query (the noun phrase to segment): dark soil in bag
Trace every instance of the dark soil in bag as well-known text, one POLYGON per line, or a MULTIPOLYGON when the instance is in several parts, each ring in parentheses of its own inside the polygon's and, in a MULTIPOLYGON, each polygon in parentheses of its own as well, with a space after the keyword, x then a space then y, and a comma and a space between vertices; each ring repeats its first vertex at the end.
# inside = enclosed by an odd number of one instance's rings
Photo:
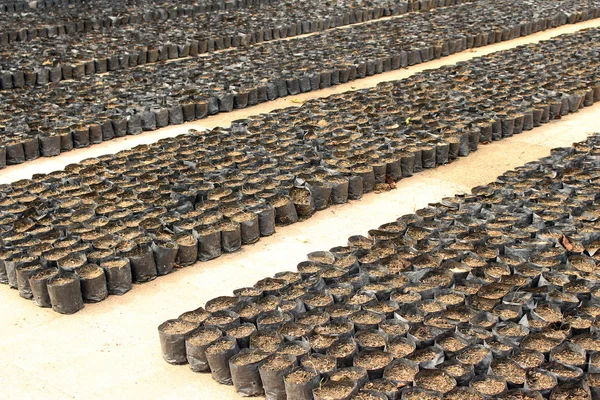
POLYGON ((92 303, 104 300, 108 295, 108 289, 106 277, 104 269, 95 264, 88 264, 79 268, 74 272, 79 276, 80 280, 83 301, 92 303))
POLYGON ((35 264, 29 265, 25 264, 20 266, 16 268, 17 287, 20 296, 24 298, 29 299, 33 298, 32 288, 29 281, 31 277, 42 269, 41 265, 35 264))
POLYGON ((278 196, 271 200, 271 205, 275 208, 275 212, 276 222, 281 225, 288 225, 294 223, 298 221, 298 215, 294 203, 290 197, 286 196, 278 196))
POLYGON ((181 233, 174 236, 173 239, 178 247, 177 257, 175 263, 179 266, 186 266, 191 265, 197 261, 199 248, 200 247, 198 239, 194 235, 186 233, 181 233))
POLYGON ((207 359, 213 379, 222 384, 231 385, 233 384, 231 373, 229 367, 229 361, 233 356, 239 352, 235 338, 223 337, 218 339, 205 349, 207 359))
POLYGON ((256 214, 249 212, 241 213, 235 215, 231 218, 234 223, 238 223, 240 226, 241 242, 245 245, 255 243, 260 239, 261 232, 260 231, 260 223, 259 218, 256 214))
POLYGON ((313 390, 313 395, 315 400, 349 400, 356 393, 358 389, 355 383, 346 381, 328 381, 313 390))
POLYGON ((206 348, 213 343, 223 335, 222 331, 215 327, 203 327, 189 333, 185 337, 185 355, 191 369, 195 372, 209 372, 210 370, 206 354, 206 348))
POLYGON ((179 247, 177 243, 173 241, 154 241, 151 246, 154 258, 156 269, 158 275, 165 275, 170 273, 173 269, 178 255, 179 247))
POLYGON ((109 294, 116 295, 122 295, 129 291, 132 287, 132 273, 129 260, 125 258, 110 258, 100 264, 100 265, 105 271, 109 294))
POLYGON ((217 228, 220 230, 221 236, 221 245, 223 252, 228 253, 237 251, 241 248, 242 242, 241 233, 241 229, 239 224, 231 221, 220 223, 217 228))
POLYGON ((159 325, 158 330, 161 346, 163 358, 168 362, 172 364, 183 364, 187 362, 186 349, 186 336, 191 335, 194 330, 198 328, 197 324, 188 321, 177 319, 171 319, 159 325))
POLYGON ((309 400, 313 399, 313 389, 319 384, 319 375, 314 372, 303 369, 299 367, 293 370, 288 375, 284 377, 284 382, 286 393, 287 400, 309 400))
POLYGON ((72 314, 83 308, 84 306, 79 279, 75 274, 67 272, 60 272, 60 273, 48 280, 47 286, 53 311, 63 314, 72 314))
POLYGON ((264 394, 264 391, 259 371, 259 367, 269 355, 269 354, 257 349, 243 349, 229 360, 229 365, 232 377, 234 387, 237 393, 244 397, 260 396, 264 394))
MULTIPOLYGON (((222 254, 221 237, 221 232, 214 227, 208 226, 195 233, 195 237, 197 238, 198 246, 198 254, 197 259, 200 261, 207 261, 218 257, 222 254)), ((180 246, 180 252, 181 250, 181 244, 180 246)))
POLYGON ((291 355, 279 354, 274 354, 266 359, 259 369, 260 375, 265 393, 265 398, 273 400, 286 399, 286 394, 285 389, 284 378, 296 365, 296 357, 291 355))
POLYGON ((49 279, 57 275, 59 271, 57 268, 48 268, 39 270, 29 278, 29 282, 32 292, 33 296, 33 300, 36 305, 40 307, 50 307, 52 306, 47 286, 49 279))

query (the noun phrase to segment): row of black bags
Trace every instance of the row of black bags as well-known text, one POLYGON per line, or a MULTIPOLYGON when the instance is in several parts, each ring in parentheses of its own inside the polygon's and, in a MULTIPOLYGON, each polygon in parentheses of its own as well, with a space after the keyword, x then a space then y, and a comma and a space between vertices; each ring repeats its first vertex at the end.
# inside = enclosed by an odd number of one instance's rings
POLYGON ((167 20, 175 20, 185 16, 202 16, 207 13, 222 10, 234 10, 240 8, 258 7, 271 4, 271 0, 192 0, 178 1, 176 5, 171 2, 159 2, 144 0, 129 1, 126 7, 121 3, 110 0, 102 0, 91 2, 74 2, 57 7, 43 8, 31 8, 24 12, 17 11, 13 12, 0 13, 0 46, 33 40, 38 37, 48 37, 63 35, 75 35, 81 33, 92 33, 100 30, 167 20))
MULTIPOLYGON (((310 101, 301 107, 281 110, 236 122, 228 129, 219 128, 202 133, 196 132, 67 166, 65 170, 40 175, 3 186, 0 204, 1 249, 0 268, 5 280, 25 298, 35 298, 28 280, 34 272, 46 277, 44 270, 75 272, 89 264, 98 264, 103 292, 122 294, 131 288, 131 282, 143 282, 171 271, 175 265, 183 266, 215 258, 273 233, 276 224, 286 225, 311 216, 315 211, 362 197, 363 193, 392 189, 396 180, 469 154, 482 141, 491 141, 514 135, 591 104, 600 97, 596 67, 587 61, 597 52, 598 29, 477 59, 463 65, 425 72, 404 81, 389 83, 367 90, 310 101), (541 79, 538 70, 514 69, 517 64, 542 61, 549 78, 541 79), (560 58, 546 57, 565 47, 577 51, 560 58), (171 257, 164 262, 154 246, 158 246, 171 257), (498 77, 494 86, 481 70, 498 77), (123 283, 116 284, 110 273, 118 273, 123 283), (434 115, 422 111, 437 106, 434 115)), ((85 296, 89 302, 104 296, 85 296)))
POLYGON ((401 15, 413 11, 425 11, 439 7, 456 5, 456 0, 419 0, 419 1, 384 3, 374 6, 369 2, 339 3, 335 5, 313 1, 300 3, 294 2, 283 2, 257 9, 246 8, 215 12, 198 16, 179 17, 177 21, 178 28, 174 29, 172 19, 151 23, 142 23, 100 30, 90 34, 84 32, 66 35, 61 32, 44 33, 26 42, 13 42, 2 47, 2 79, 0 89, 56 83, 63 79, 80 79, 85 75, 129 68, 145 64, 186 57, 195 57, 204 53, 311 33, 389 16, 401 15), (44 51, 51 48, 52 52, 44 51))
MULTIPOLYGON (((520 4, 507 11, 506 5, 487 0, 439 10, 435 13, 418 13, 407 20, 402 17, 339 30, 332 30, 307 38, 299 38, 293 41, 278 41, 194 59, 164 64, 151 64, 128 71, 118 71, 104 76, 90 75, 79 81, 60 82, 57 87, 50 87, 0 92, 0 112, 4 128, 0 136, 7 149, 6 163, 16 164, 41 156, 53 156, 74 147, 78 148, 128 134, 135 134, 253 105, 288 95, 327 87, 359 78, 415 64, 466 49, 509 39, 567 23, 594 18, 600 11, 579 0, 569 0, 569 4, 561 3, 561 9, 570 8, 569 15, 559 10, 556 2, 537 2, 533 5, 520 4), (484 15, 493 16, 494 21, 479 25, 472 24, 484 15), (532 12, 541 17, 524 22, 532 12), (25 94, 36 96, 34 101, 25 94)), ((4 164, 0 153, 0 167, 4 164)))
POLYGON ((508 172, 489 185, 474 187, 471 194, 448 198, 370 231, 368 237, 350 236, 347 245, 308 254, 308 259, 298 264, 296 272, 281 272, 252 286, 235 290, 234 295, 214 298, 201 307, 161 324, 158 329, 164 360, 174 364, 188 363, 194 372, 209 372, 218 383, 233 385, 241 396, 264 395, 267 399, 328 400, 361 399, 456 399, 564 399, 591 400, 600 396, 600 251, 597 207, 599 202, 597 177, 600 172, 600 134, 569 148, 554 149, 550 156, 508 172))

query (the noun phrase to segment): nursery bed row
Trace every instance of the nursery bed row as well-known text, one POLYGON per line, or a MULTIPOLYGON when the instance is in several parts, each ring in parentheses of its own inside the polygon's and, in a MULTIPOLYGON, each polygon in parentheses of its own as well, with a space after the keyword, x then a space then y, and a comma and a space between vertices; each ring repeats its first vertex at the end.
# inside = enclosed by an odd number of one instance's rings
POLYGON ((80 81, 69 81, 32 89, 19 89, 0 92, 0 123, 3 127, 0 137, 6 147, 0 147, 0 168, 7 164, 16 164, 42 156, 53 156, 73 148, 84 147, 120 136, 139 133, 253 105, 285 96, 318 89, 437 58, 464 50, 531 34, 545 29, 598 17, 600 10, 594 3, 600 0, 570 0, 559 3, 551 1, 522 2, 482 0, 474 3, 350 27, 342 30, 332 30, 292 41, 277 41, 164 64, 145 65, 135 69, 103 75, 82 76, 80 81))
POLYGON ((80 32, 89 32, 98 31, 103 29, 143 23, 177 19, 183 16, 193 17, 220 10, 232 10, 259 6, 267 4, 275 4, 278 0, 181 0, 176 2, 166 1, 140 0, 129 0, 125 2, 117 2, 113 0, 97 0, 76 2, 58 7, 29 9, 25 12, 20 11, 0 13, 0 46, 15 42, 26 42, 39 37, 76 34, 80 32))
POLYGON ((123 294, 132 288, 132 282, 144 282, 173 271, 174 267, 210 260, 275 232, 275 226, 291 224, 329 206, 360 198, 365 192, 393 189, 394 182, 422 170, 446 163, 477 149, 478 144, 517 134, 600 100, 598 60, 600 29, 593 29, 536 44, 498 53, 453 66, 414 75, 409 79, 382 84, 375 88, 310 101, 300 107, 281 110, 235 122, 230 128, 188 134, 74 164, 54 173, 36 175, 30 180, 22 180, 1 187, 0 214, 0 279, 37 304, 64 313, 76 312, 87 301, 100 301, 110 294, 123 294), (66 304, 49 296, 46 283, 53 275, 67 280, 80 302, 66 304))
POLYGON ((37 1, 15 0, 5 0, 0 3, 0 12, 11 13, 20 13, 34 9, 48 9, 54 7, 63 7, 72 4, 78 4, 83 2, 86 0, 45 0, 37 1))
POLYGON ((302 400, 394 400, 476 400, 493 399, 530 400, 587 400, 600 398, 600 233, 598 212, 600 164, 600 136, 596 135, 570 148, 554 149, 550 156, 507 172, 488 185, 475 187, 470 194, 445 199, 370 231, 368 236, 350 236, 347 245, 308 254, 307 260, 297 264, 297 272, 282 272, 258 281, 254 286, 237 289, 233 295, 214 298, 201 307, 161 324, 158 329, 163 356, 168 363, 186 364, 195 372, 210 372, 217 382, 232 385, 241 396, 264 396, 269 400, 287 399, 302 400))
POLYGON ((413 0, 401 2, 382 2, 378 4, 371 1, 322 2, 314 1, 297 2, 289 1, 254 9, 237 9, 178 19, 176 28, 170 19, 155 23, 129 25, 122 28, 105 29, 91 34, 86 33, 38 38, 25 43, 17 42, 4 46, 0 54, 0 68, 3 72, 0 79, 0 90, 21 86, 57 82, 65 78, 73 78, 69 71, 77 70, 77 64, 82 65, 82 74, 102 73, 165 60, 198 55, 210 51, 242 46, 335 28, 341 26, 358 23, 387 16, 404 14, 411 11, 425 11, 439 7, 456 5, 456 0, 413 0))

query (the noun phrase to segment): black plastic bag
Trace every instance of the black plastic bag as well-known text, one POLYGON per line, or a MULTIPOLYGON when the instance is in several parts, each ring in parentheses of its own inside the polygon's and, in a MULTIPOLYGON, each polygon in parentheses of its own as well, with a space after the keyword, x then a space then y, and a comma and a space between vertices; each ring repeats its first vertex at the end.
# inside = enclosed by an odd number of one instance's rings
POLYGON ((233 383, 229 366, 229 361, 233 356, 239 352, 236 339, 229 337, 222 337, 206 348, 206 355, 213 379, 221 384, 232 385, 233 383))
POLYGON ((186 358, 191 370, 195 372, 208 372, 210 371, 205 351, 207 347, 222 336, 223 334, 217 327, 203 327, 192 332, 185 337, 185 348, 186 358))
POLYGON ((259 349, 243 349, 229 360, 229 366, 231 373, 233 384, 235 389, 238 394, 244 397, 250 397, 263 395, 264 391, 259 371, 260 366, 269 354, 259 349))
POLYGON ((20 296, 27 299, 31 299, 33 296, 32 288, 29 281, 30 277, 40 271, 43 267, 38 263, 33 263, 29 265, 27 263, 16 268, 17 286, 18 291, 20 296))
POLYGON ((72 314, 83 308, 84 306, 79 279, 74 273, 66 272, 61 272, 47 281, 47 285, 53 311, 63 314, 72 314))
POLYGON ((104 300, 108 295, 108 288, 104 269, 95 264, 88 264, 77 269, 75 273, 79 276, 83 301, 92 303, 104 300))
POLYGON ((159 241, 157 240, 152 243, 151 248, 153 252, 157 273, 159 275, 165 275, 172 272, 178 255, 179 247, 176 242, 172 241, 159 241))
POLYGON ((284 377, 291 372, 296 365, 297 360, 295 356, 282 354, 274 354, 266 359, 264 363, 260 366, 259 371, 265 394, 265 398, 268 400, 286 400, 286 393, 284 381, 284 377))
POLYGON ((300 367, 297 367, 284 377, 284 382, 287 400, 313 400, 313 389, 317 387, 320 377, 316 372, 307 370, 300 367))
POLYGON ((33 296, 33 300, 36 305, 40 307, 51 307, 51 301, 47 285, 49 280, 58 274, 59 270, 56 268, 46 268, 38 271, 30 277, 29 281, 31 288, 33 296))
POLYGON ((115 258, 114 257, 103 261, 100 265, 104 270, 106 274, 107 283, 109 294, 116 295, 122 295, 129 291, 132 287, 132 274, 129 260, 125 258, 115 258))
POLYGON ((129 260, 133 282, 140 283, 150 281, 156 278, 157 274, 157 270, 154 259, 154 255, 151 249, 147 246, 140 246, 124 254, 129 260))
POLYGON ((208 261, 218 257, 222 254, 221 237, 221 232, 213 227, 209 226, 194 232, 194 236, 197 238, 198 244, 198 255, 197 259, 200 261, 208 261))
POLYGON ((183 364, 187 362, 186 349, 186 337, 192 333, 197 328, 197 324, 187 321, 179 319, 170 319, 158 326, 158 330, 163 358, 170 364, 183 364))
POLYGON ((199 243, 197 238, 192 234, 181 232, 183 233, 176 234, 173 238, 178 247, 177 257, 176 260, 176 264, 180 266, 188 266, 194 264, 198 259, 199 243))
POLYGON ((221 233, 221 245, 223 252, 229 253, 237 251, 241 248, 242 242, 240 225, 231 221, 227 221, 219 224, 217 228, 221 233))

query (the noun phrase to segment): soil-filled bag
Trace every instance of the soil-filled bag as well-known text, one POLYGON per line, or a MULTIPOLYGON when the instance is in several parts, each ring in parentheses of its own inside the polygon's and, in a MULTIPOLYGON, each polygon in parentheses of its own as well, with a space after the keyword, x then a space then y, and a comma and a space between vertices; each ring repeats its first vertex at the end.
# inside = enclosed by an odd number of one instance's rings
POLYGON ((314 400, 349 400, 355 395, 358 390, 356 383, 348 381, 328 381, 313 390, 313 396, 314 400))
POLYGON ((434 390, 430 390, 418 387, 410 387, 404 389, 402 393, 401 400, 418 400, 422 399, 433 400, 443 400, 443 394, 439 392, 434 390))
POLYGON ((456 355, 456 359, 461 362, 465 364, 473 365, 476 374, 481 375, 486 374, 492 361, 493 357, 492 351, 482 345, 473 345, 463 350, 456 355))
POLYGON ((564 342, 557 346, 550 351, 549 358, 550 361, 555 361, 560 362, 564 364, 568 364, 572 366, 580 368, 584 371, 587 367, 587 355, 585 350, 580 346, 576 344, 569 342, 564 342))
MULTIPOLYGON (((179 266, 187 266, 191 265, 196 262, 198 258, 198 254, 199 246, 198 240, 195 235, 188 233, 183 232, 176 234, 173 238, 178 247, 178 251, 176 259, 176 264, 179 266)), ((220 242, 219 244, 219 251, 220 249, 220 242)))
POLYGON ((132 274, 132 280, 137 283, 141 283, 151 281, 157 277, 157 271, 154 258, 154 255, 150 247, 143 245, 145 246, 140 246, 124 254, 129 260, 132 274))
POLYGON ((233 384, 235 389, 238 394, 244 397, 251 397, 263 395, 264 391, 259 371, 259 367, 270 354, 258 349, 243 349, 229 360, 229 366, 231 373, 233 384))
POLYGON ((255 243, 259 240, 261 235, 259 217, 255 213, 249 212, 244 212, 233 215, 230 219, 235 223, 239 224, 240 228, 241 236, 241 242, 245 245, 255 243))
POLYGON ((598 373, 588 373, 586 379, 586 383, 588 384, 591 393, 592 399, 596 399, 600 398, 600 374, 598 373))
POLYGON ((279 349, 278 352, 282 354, 288 354, 296 357, 297 365, 305 355, 306 356, 311 350, 310 343, 306 340, 295 340, 293 341, 287 341, 282 344, 279 349))
POLYGON ((273 206, 267 203, 268 204, 260 205, 250 209, 250 211, 254 212, 258 217, 259 227, 261 236, 269 236, 275 233, 276 214, 275 209, 273 206))
POLYGON ((478 375, 473 378, 470 383, 470 387, 474 388, 476 390, 483 395, 489 398, 494 398, 504 393, 507 389, 507 385, 506 381, 503 377, 489 374, 483 375, 478 375))
POLYGON ((44 133, 39 136, 40 151, 41 155, 45 157, 58 156, 61 151, 61 140, 60 136, 53 134, 48 133, 44 133))
MULTIPOLYGON (((222 253, 221 238, 222 236, 219 230, 212 226, 207 226, 199 228, 193 232, 198 244, 197 247, 197 259, 200 261, 207 261, 219 257, 222 253)), ((180 245, 180 252, 181 250, 181 243, 180 245)))
MULTIPOLYGON (((450 400, 461 400, 465 399, 472 400, 484 400, 484 397, 476 390, 472 388, 464 386, 458 386, 446 394, 444 398, 450 400)), ((518 396, 516 399, 520 399, 518 396)), ((522 399, 525 400, 530 400, 528 399, 522 399)), ((539 400, 537 399, 531 399, 534 400, 539 400)))
POLYGON ((312 353, 302 358, 300 363, 302 367, 308 370, 316 373, 323 377, 329 377, 337 370, 337 366, 336 359, 333 357, 318 353, 312 353))
POLYGON ((225 221, 220 223, 215 227, 220 231, 221 237, 221 245, 223 252, 228 253, 234 252, 240 249, 242 244, 241 235, 241 230, 239 224, 231 221, 225 221))
POLYGON ((419 387, 440 392, 445 394, 455 388, 457 384, 456 380, 451 376, 445 372, 437 369, 422 369, 414 376, 414 384, 419 387))
POLYGON ((212 313, 210 315, 204 322, 204 326, 208 327, 213 326, 217 327, 223 331, 226 331, 240 325, 240 319, 239 314, 233 311, 223 309, 212 313))
POLYGON ((113 257, 103 261, 100 265, 104 270, 106 274, 107 283, 109 294, 114 295, 122 295, 129 291, 132 287, 132 275, 129 260, 125 258, 117 258, 113 257))
POLYGON ((332 186, 331 199, 332 204, 342 204, 348 202, 349 183, 348 179, 341 176, 336 176, 329 178, 328 183, 332 186))
POLYGON ((238 346, 241 350, 249 347, 251 335, 257 330, 255 324, 244 322, 239 325, 229 329, 226 332, 226 336, 230 336, 235 338, 237 340, 238 346))
POLYGON ((348 199, 353 200, 357 200, 361 198, 364 192, 363 187, 363 178, 358 175, 351 175, 348 179, 348 199))
POLYGON ((270 202, 275 209, 276 222, 281 225, 288 225, 294 223, 298 221, 298 215, 294 203, 290 197, 282 195, 278 195, 273 198, 270 202))
POLYGON ((213 379, 221 384, 231 385, 233 383, 229 366, 229 361, 233 356, 239 352, 237 341, 233 338, 224 336, 218 339, 206 348, 206 355, 213 379))
POLYGON ((348 367, 339 369, 330 376, 330 381, 334 382, 343 381, 352 382, 356 385, 357 389, 361 389, 369 380, 367 372, 364 367, 348 367))
POLYGON ((72 133, 73 147, 77 149, 77 148, 81 148, 88 147, 90 143, 89 129, 88 126, 82 124, 72 128, 72 133))
POLYGON ((524 387, 527 389, 538 391, 540 393, 546 398, 549 396, 552 390, 557 384, 557 379, 556 375, 544 370, 535 368, 532 368, 527 371, 526 376, 526 381, 524 387))
POLYGON ((31 255, 26 253, 16 252, 7 259, 4 262, 7 279, 9 287, 14 288, 14 289, 18 288, 17 271, 20 267, 30 265, 37 264, 37 257, 31 255))
POLYGON ((400 152, 400 165, 401 169, 402 177, 410 177, 414 175, 415 169, 415 154, 410 152, 400 152))
POLYGON ((163 358, 169 363, 174 364, 184 364, 187 362, 186 347, 186 336, 192 333, 198 326, 198 325, 189 321, 178 319, 170 319, 159 325, 158 330, 163 358))
POLYGON ((426 145, 428 146, 423 146, 421 149, 422 165, 423 168, 435 168, 436 164, 436 150, 435 146, 431 145, 426 145))
MULTIPOLYGON (((361 392, 374 395, 381 396, 381 400, 399 399, 400 395, 400 388, 390 381, 386 379, 375 379, 377 380, 370 381, 365 384, 361 390, 361 392)), ((373 400, 369 397, 367 397, 368 400, 373 400)))
POLYGON ((209 368, 208 361, 206 357, 206 348, 218 339, 223 336, 222 331, 216 327, 203 327, 192 332, 185 337, 185 350, 186 358, 191 370, 195 372, 209 372, 209 368))
POLYGON ((299 367, 293 369, 291 373, 284 377, 284 382, 287 400, 313 400, 313 389, 317 387, 320 377, 316 372, 307 370, 299 367))
POLYGON ((379 350, 363 350, 354 357, 353 364, 356 367, 362 367, 367 371, 369 379, 379 379, 383 377, 384 369, 393 361, 394 357, 392 354, 379 350))
POLYGON ((264 312, 260 314, 257 318, 256 323, 258 329, 268 329, 276 330, 286 323, 295 320, 292 314, 288 312, 284 312, 279 310, 274 310, 272 311, 264 312))
POLYGON ((328 207, 331 201, 333 185, 327 182, 315 182, 310 185, 310 189, 314 203, 315 210, 319 211, 324 209, 328 207))
POLYGON ((375 174, 374 170, 372 166, 365 165, 361 165, 353 168, 353 173, 362 178, 363 189, 363 193, 368 193, 374 190, 375 184, 376 183, 375 174))
POLYGON ((454 378, 458 385, 464 386, 468 386, 471 379, 475 376, 474 369, 472 365, 462 363, 453 358, 443 362, 437 368, 444 371, 454 378))
POLYGON ((404 358, 397 358, 387 366, 384 371, 384 379, 387 379, 395 384, 399 388, 412 384, 414 377, 419 371, 419 365, 412 361, 408 360, 404 358))
POLYGON ((46 269, 39 270, 29 278, 29 283, 32 291, 34 303, 40 307, 51 307, 51 302, 50 297, 47 286, 49 279, 57 275, 59 271, 57 268, 48 268, 46 269))
POLYGON ((315 206, 314 197, 310 189, 306 187, 295 187, 290 191, 290 195, 295 207, 297 215, 302 218, 306 218, 311 216, 315 210, 315 206))
POLYGON ((329 347, 326 352, 326 355, 336 358, 337 365, 339 368, 350 367, 352 366, 354 357, 358 354, 359 349, 355 340, 351 337, 347 337, 345 338, 340 338, 329 347))
POLYGON ((22 142, 18 141, 12 141, 7 143, 5 147, 6 151, 6 161, 8 165, 13 165, 20 164, 25 162, 25 155, 23 146, 22 142))
POLYGON ((108 289, 106 277, 104 269, 95 264, 88 264, 77 269, 76 272, 80 279, 81 289, 84 301, 92 303, 104 300, 108 295, 108 289))
POLYGON ((37 263, 25 264, 21 265, 16 268, 17 286, 18 291, 20 296, 26 299, 31 299, 33 295, 32 289, 29 281, 30 277, 42 269, 42 266, 36 262, 37 263))
POLYGON ((586 382, 582 379, 573 382, 561 383, 554 388, 551 393, 549 399, 552 400, 568 399, 579 400, 596 400, 596 398, 593 398, 591 393, 590 388, 586 382))
POLYGON ((47 285, 53 311, 63 314, 72 314, 78 311, 84 307, 79 278, 73 273, 63 271, 50 279, 47 285))
POLYGON ((179 247, 177 243, 173 241, 165 241, 157 240, 152 243, 151 247, 153 254, 157 273, 159 276, 169 274, 173 269, 178 255, 179 247))

